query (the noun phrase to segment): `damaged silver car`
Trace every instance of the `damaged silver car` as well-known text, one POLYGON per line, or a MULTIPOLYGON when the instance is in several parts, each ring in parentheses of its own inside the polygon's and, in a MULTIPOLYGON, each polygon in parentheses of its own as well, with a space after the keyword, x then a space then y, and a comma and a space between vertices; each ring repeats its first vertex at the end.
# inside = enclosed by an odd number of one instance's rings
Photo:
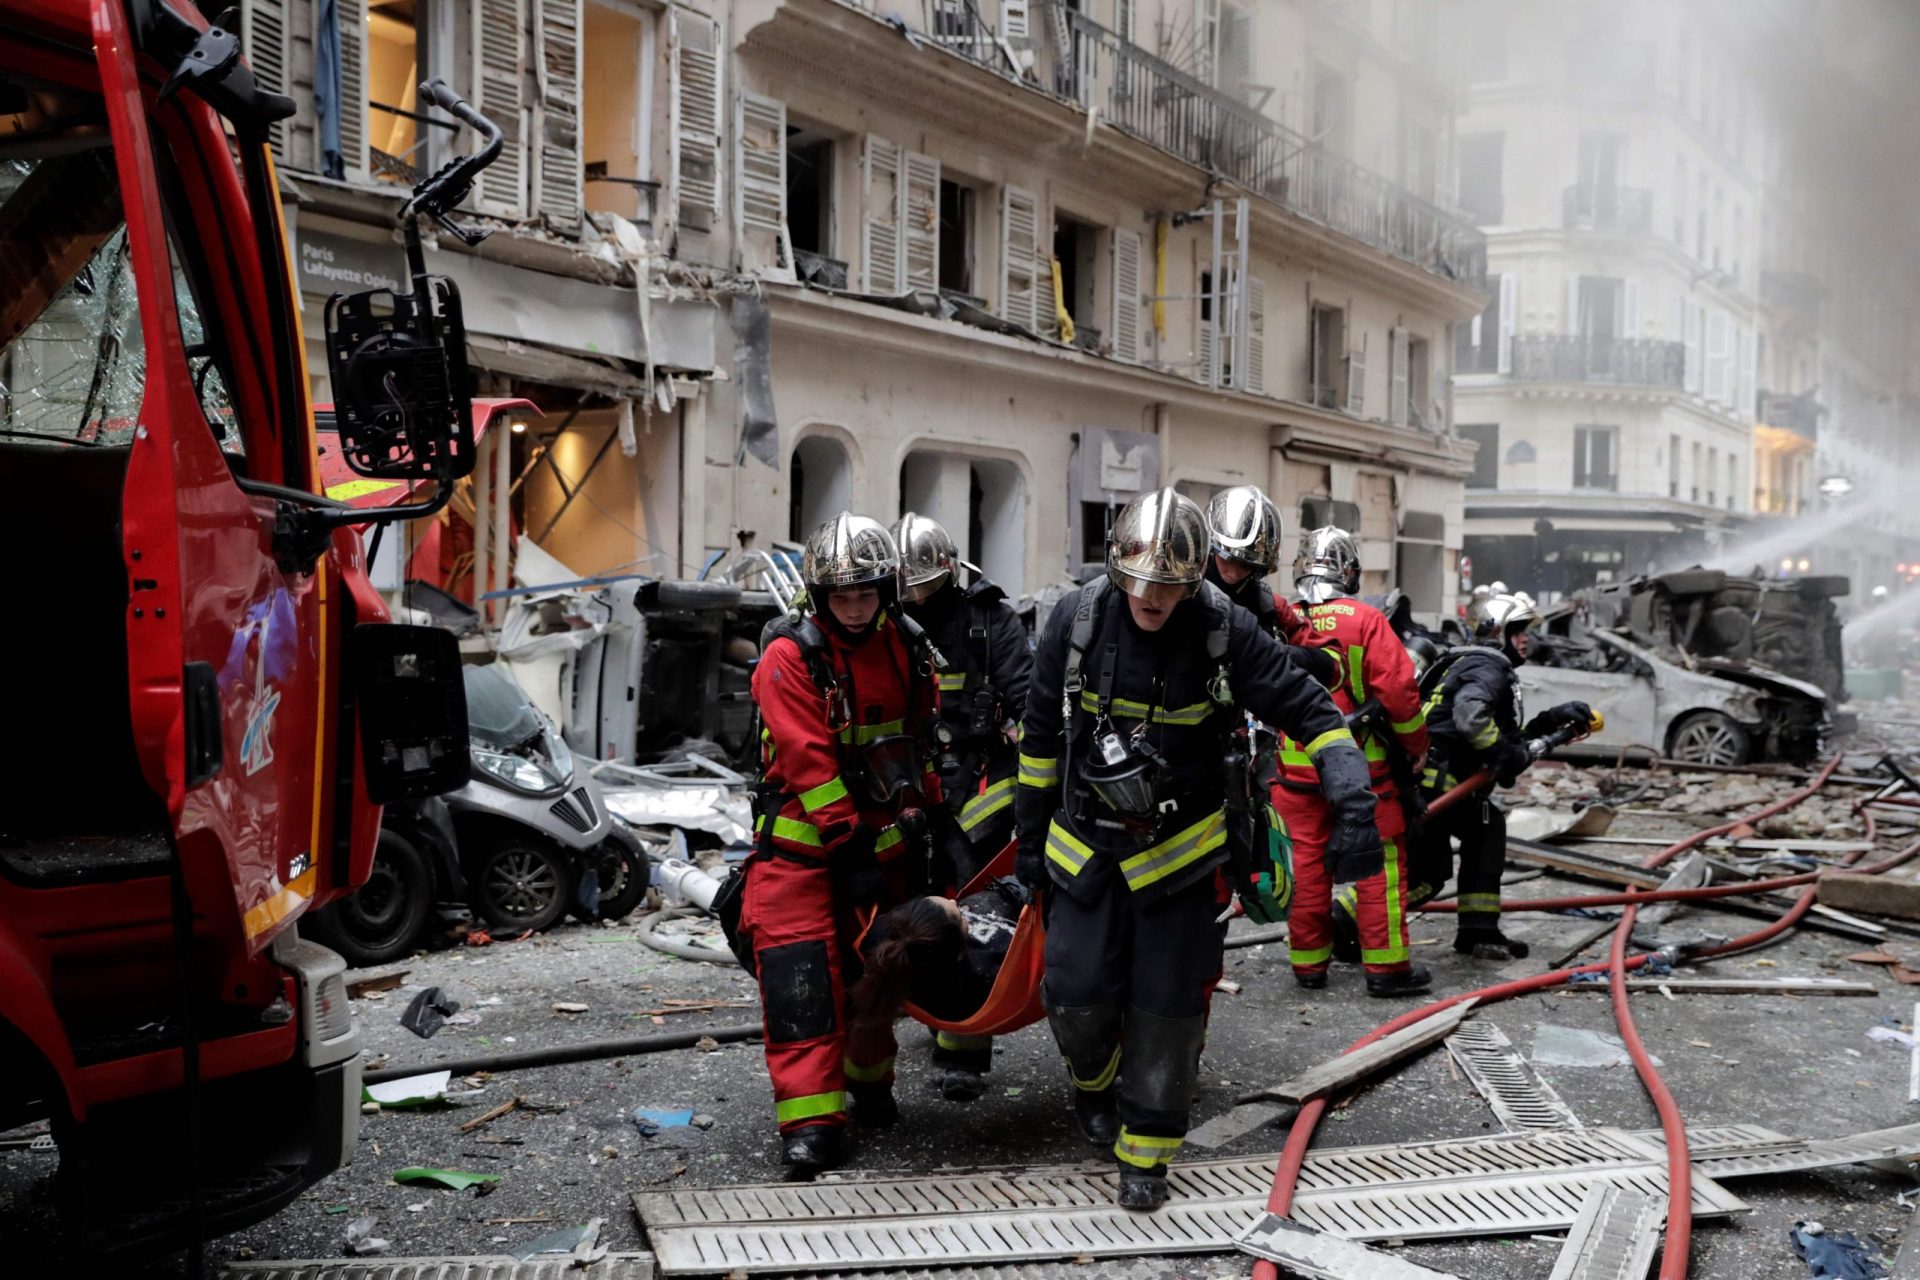
POLYGON ((1628 747, 1650 748, 1663 756, 1692 763, 1734 765, 1763 761, 1804 763, 1815 758, 1834 727, 1826 693, 1818 686, 1742 660, 1693 656, 1680 649, 1668 656, 1631 638, 1624 630, 1587 629, 1565 613, 1535 633, 1529 661, 1517 672, 1527 705, 1540 708, 1577 698, 1605 715, 1605 728, 1568 751, 1613 756, 1628 747))

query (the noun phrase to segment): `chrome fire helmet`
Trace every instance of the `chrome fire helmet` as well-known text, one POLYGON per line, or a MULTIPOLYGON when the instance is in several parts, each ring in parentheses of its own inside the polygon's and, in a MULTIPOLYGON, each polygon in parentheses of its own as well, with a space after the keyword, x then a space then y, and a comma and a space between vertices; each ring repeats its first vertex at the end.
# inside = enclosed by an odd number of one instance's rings
POLYGON ((1199 505, 1169 487, 1137 496, 1120 511, 1109 534, 1106 561, 1108 575, 1113 585, 1130 595, 1144 596, 1150 586, 1165 584, 1184 588, 1184 597, 1192 597, 1200 588, 1210 552, 1208 522, 1199 505))
POLYGON ((824 597, 833 589, 874 586, 880 590, 883 607, 897 596, 900 560, 893 538, 879 521, 845 511, 817 527, 805 541, 800 575, 818 612, 824 605, 824 597))
POLYGON ((1303 532, 1294 564, 1295 585, 1307 603, 1318 604, 1336 596, 1351 595, 1358 591, 1360 582, 1360 557, 1357 542, 1349 532, 1334 526, 1324 526, 1303 532))
POLYGON ((1510 593, 1503 590, 1494 590, 1482 597, 1476 592, 1466 615, 1473 643, 1501 649, 1511 658, 1518 658, 1511 642, 1514 636, 1526 630, 1541 618, 1532 598, 1524 592, 1510 593))
POLYGON ((891 531, 901 560, 901 594, 909 603, 923 601, 957 578, 960 559, 956 545, 945 527, 931 518, 910 511, 903 515, 891 531))
POLYGON ((1263 577, 1273 572, 1279 563, 1283 529, 1280 513, 1270 499, 1256 486, 1244 485, 1223 490, 1212 498, 1207 513, 1211 536, 1211 554, 1246 565, 1263 577))

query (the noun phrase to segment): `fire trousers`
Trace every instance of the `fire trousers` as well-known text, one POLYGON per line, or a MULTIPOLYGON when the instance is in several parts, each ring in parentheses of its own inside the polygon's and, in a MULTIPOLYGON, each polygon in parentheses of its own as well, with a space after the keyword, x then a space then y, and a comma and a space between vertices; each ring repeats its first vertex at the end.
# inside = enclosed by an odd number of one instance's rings
POLYGON ((1453 840, 1459 841, 1458 905, 1457 930, 1464 932, 1499 929, 1501 882, 1505 867, 1506 832, 1505 813, 1485 796, 1470 796, 1425 821, 1413 859, 1412 878, 1418 885, 1431 887, 1417 901, 1432 897, 1453 873, 1453 840))
POLYGON ((862 927, 862 915, 842 901, 828 863, 765 855, 749 864, 740 925, 753 950, 761 993, 766 1057, 779 1129, 784 1133, 813 1124, 844 1124, 848 1117, 847 1085, 891 1085, 896 1045, 890 1021, 850 1029, 844 988, 858 976, 855 942, 862 927))
MULTIPOLYGON (((1329 967, 1334 941, 1333 917, 1335 888, 1324 856, 1333 821, 1332 812, 1319 790, 1300 790, 1277 784, 1272 793, 1274 804, 1286 824, 1294 849, 1294 890, 1288 913, 1290 961, 1296 974, 1321 974, 1329 967)), ((1352 885, 1353 909, 1360 937, 1361 960, 1368 974, 1395 974, 1411 968, 1406 923, 1406 858, 1400 807, 1389 786, 1383 796, 1377 782, 1378 808, 1385 857, 1383 870, 1352 885)))
POLYGON ((1092 1093, 1116 1088, 1121 1129, 1113 1151, 1117 1161, 1142 1169, 1163 1169, 1177 1154, 1188 1128, 1211 992, 1222 971, 1224 926, 1214 923, 1227 900, 1223 879, 1216 873, 1143 905, 1116 871, 1098 892, 1077 900, 1065 890, 1049 891, 1044 992, 1049 1021, 1075 1087, 1092 1093))

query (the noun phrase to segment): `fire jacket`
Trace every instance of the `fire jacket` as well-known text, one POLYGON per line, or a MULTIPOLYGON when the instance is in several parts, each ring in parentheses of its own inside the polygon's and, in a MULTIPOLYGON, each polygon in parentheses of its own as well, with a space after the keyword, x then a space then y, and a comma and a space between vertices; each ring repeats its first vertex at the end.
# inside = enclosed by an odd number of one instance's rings
POLYGON ((917 744, 916 785, 905 803, 928 805, 940 802, 941 789, 923 745, 935 713, 936 689, 932 673, 923 674, 899 629, 883 612, 866 635, 851 643, 832 628, 809 619, 801 628, 819 641, 810 657, 794 634, 780 634, 769 643, 752 676, 751 689, 762 719, 763 789, 770 792, 759 807, 761 827, 770 823, 773 848, 802 857, 826 858, 863 831, 874 833, 874 852, 885 862, 904 838, 893 825, 900 806, 885 806, 870 794, 868 753, 875 747, 899 747, 903 735, 917 744))
MULTIPOLYGON (((1371 697, 1377 699, 1387 714, 1391 732, 1408 761, 1417 761, 1428 749, 1426 714, 1410 657, 1384 615, 1371 606, 1348 596, 1302 607, 1306 626, 1316 637, 1338 646, 1344 654, 1344 682, 1333 690, 1334 701, 1344 715, 1350 715, 1371 697)), ((1285 781, 1318 786, 1317 772, 1299 742, 1285 736, 1280 749, 1281 776, 1285 781)), ((1377 785, 1389 777, 1388 744, 1369 734, 1361 744, 1369 763, 1370 775, 1377 785)))
POLYGON ((1487 646, 1469 646, 1453 650, 1428 677, 1433 691, 1425 704, 1433 747, 1422 780, 1423 790, 1442 792, 1491 763, 1497 747, 1504 741, 1521 739, 1523 714, 1519 687, 1512 664, 1502 653, 1487 646))
POLYGON ((1056 884, 1077 892, 1098 893, 1116 870, 1133 892, 1169 893, 1226 859, 1226 755, 1229 737, 1240 728, 1244 711, 1303 740, 1308 756, 1354 741, 1326 691, 1290 659, 1290 651, 1264 633, 1255 617, 1208 584, 1198 596, 1179 605, 1158 633, 1136 627, 1123 596, 1101 578, 1055 606, 1036 654, 1020 750, 1015 822, 1023 846, 1044 838, 1049 873, 1056 884), (1129 836, 1092 791, 1077 780, 1092 752, 1102 709, 1123 737, 1145 722, 1142 740, 1163 762, 1154 783, 1161 816, 1151 833, 1129 836), (1064 693, 1070 648, 1081 650, 1078 692, 1067 709, 1064 693), (1084 603, 1091 631, 1083 647, 1072 642, 1084 603))
POLYGON ((1022 717, 1033 659, 1025 628, 998 586, 981 578, 964 590, 951 583, 910 610, 947 662, 947 669, 938 673, 940 716, 955 733, 954 767, 942 775, 962 830, 970 834, 1012 804, 1017 750, 1003 726, 1022 717), (977 698, 984 690, 992 707, 977 698))

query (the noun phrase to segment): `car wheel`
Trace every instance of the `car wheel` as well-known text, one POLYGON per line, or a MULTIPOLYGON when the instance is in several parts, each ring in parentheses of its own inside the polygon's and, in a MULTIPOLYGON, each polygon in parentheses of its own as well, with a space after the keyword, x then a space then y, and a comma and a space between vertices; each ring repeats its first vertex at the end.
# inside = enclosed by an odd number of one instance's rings
POLYGON ((303 931, 359 968, 384 964, 407 954, 425 927, 434 902, 433 876, 425 859, 412 843, 391 830, 381 832, 368 881, 349 897, 309 916, 303 931))
POLYGON ((1669 758, 1689 763, 1728 766, 1744 764, 1749 759, 1750 739, 1746 730, 1729 717, 1719 712, 1703 711, 1683 716, 1669 733, 1669 758))
POLYGON ((477 914, 496 930, 517 932, 545 930, 561 920, 576 893, 578 873, 572 856, 553 845, 513 835, 482 848, 473 858, 468 871, 469 904, 477 914))
POLYGON ((636 908, 650 883, 650 866, 645 855, 633 849, 621 838, 609 838, 589 854, 597 873, 599 889, 598 908, 595 918, 602 921, 622 920, 636 908))

